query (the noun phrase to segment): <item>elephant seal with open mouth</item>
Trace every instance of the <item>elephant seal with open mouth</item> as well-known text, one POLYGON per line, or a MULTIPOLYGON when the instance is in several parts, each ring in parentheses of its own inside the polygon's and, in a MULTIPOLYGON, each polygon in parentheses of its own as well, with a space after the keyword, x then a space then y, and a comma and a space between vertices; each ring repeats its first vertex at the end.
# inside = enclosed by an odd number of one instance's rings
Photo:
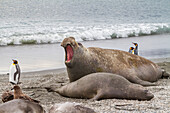
POLYGON ((52 90, 60 94, 60 95, 73 98, 81 98, 97 100, 104 99, 109 99, 113 98, 120 99, 126 99, 145 100, 149 100, 153 98, 155 96, 152 94, 142 86, 138 84, 135 84, 130 82, 122 76, 110 73, 106 73, 102 72, 100 73, 93 73, 83 77, 62 87, 56 90, 52 90))
POLYGON ((69 75, 70 82, 76 81, 82 77, 87 75, 91 73, 102 72, 107 72, 117 74, 122 76, 129 80, 130 82, 143 85, 144 86, 148 86, 155 85, 155 83, 150 83, 157 81, 162 76, 162 72, 158 65, 142 57, 135 55, 129 53, 124 51, 111 49, 105 49, 93 47, 85 48, 81 43, 77 43, 73 37, 67 37, 69 38, 65 38, 61 44, 61 46, 63 46, 65 50, 65 63, 67 67, 68 77, 69 75))

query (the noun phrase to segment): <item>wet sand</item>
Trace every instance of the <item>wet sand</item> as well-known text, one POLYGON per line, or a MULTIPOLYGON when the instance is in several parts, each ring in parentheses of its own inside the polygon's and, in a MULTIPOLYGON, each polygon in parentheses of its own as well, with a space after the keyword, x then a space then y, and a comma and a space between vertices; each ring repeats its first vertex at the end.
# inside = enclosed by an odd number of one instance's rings
MULTIPOLYGON (((20 85, 24 93, 25 93, 35 99, 39 100, 41 105, 43 105, 44 109, 48 110, 49 107, 55 103, 74 102, 80 103, 84 106, 89 107, 93 109, 98 113, 109 112, 107 113, 114 112, 163 112, 167 113, 166 112, 170 111, 170 79, 160 79, 160 80, 156 82, 159 86, 155 86, 147 87, 148 90, 154 94, 154 98, 152 100, 148 101, 129 100, 115 99, 109 99, 98 101, 92 101, 85 99, 75 99, 63 97, 58 94, 54 92, 48 92, 48 88, 46 87, 54 87, 58 88, 65 84, 69 83, 69 81, 65 67, 61 69, 57 69, 45 71, 34 72, 26 73, 22 73, 21 80, 22 84, 20 85)), ((0 89, 0 93, 1 95, 4 91, 12 89, 11 88, 11 86, 8 82, 8 75, 4 74, 5 75, 0 75, 0 84, 1 82, 0 89)), ((160 59, 154 60, 160 62, 157 64, 170 73, 170 58, 164 58, 160 59)))

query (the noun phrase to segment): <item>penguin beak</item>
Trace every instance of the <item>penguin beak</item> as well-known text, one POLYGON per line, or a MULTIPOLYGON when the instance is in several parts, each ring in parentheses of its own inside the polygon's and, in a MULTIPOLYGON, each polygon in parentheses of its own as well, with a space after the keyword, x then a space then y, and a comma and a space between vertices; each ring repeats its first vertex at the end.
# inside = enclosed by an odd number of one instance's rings
POLYGON ((12 91, 14 88, 11 88, 12 91))
POLYGON ((131 42, 136 46, 137 46, 137 43, 131 42))

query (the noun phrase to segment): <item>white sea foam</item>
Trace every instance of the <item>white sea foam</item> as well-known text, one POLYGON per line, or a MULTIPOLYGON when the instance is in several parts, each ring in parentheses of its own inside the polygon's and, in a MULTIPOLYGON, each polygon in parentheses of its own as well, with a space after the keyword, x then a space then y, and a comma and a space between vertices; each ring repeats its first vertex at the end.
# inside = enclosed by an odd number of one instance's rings
POLYGON ((75 25, 71 26, 61 25, 51 25, 40 23, 36 24, 28 23, 21 23, 17 25, 17 24, 12 23, 10 24, 5 24, 0 26, 0 45, 30 44, 38 44, 51 43, 55 43, 60 42, 66 37, 72 36, 76 38, 77 41, 97 40, 106 39, 118 38, 127 37, 134 37, 148 35, 155 35, 159 34, 170 33, 170 23, 164 23, 148 24, 127 24, 107 25, 99 25, 91 26, 75 25))

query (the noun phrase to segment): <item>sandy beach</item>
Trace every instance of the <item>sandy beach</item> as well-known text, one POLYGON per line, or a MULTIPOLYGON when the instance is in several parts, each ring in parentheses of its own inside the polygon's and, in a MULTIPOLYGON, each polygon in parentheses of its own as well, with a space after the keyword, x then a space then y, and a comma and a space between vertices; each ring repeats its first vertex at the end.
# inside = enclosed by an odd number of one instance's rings
MULTIPOLYGON (((65 68, 60 68, 62 69, 58 69, 43 71, 26 73, 22 73, 21 80, 22 84, 20 85, 24 93, 35 99, 39 100, 41 105, 43 105, 44 109, 48 112, 49 107, 56 103, 72 102, 76 102, 79 103, 84 106, 94 109, 97 113, 101 113, 106 112, 104 113, 117 112, 166 112, 170 111, 170 79, 161 79, 155 83, 159 84, 156 86, 146 87, 148 90, 154 94, 154 98, 152 100, 148 101, 129 100, 115 99, 109 99, 98 101, 92 101, 84 99, 75 99, 63 97, 58 94, 54 92, 48 92, 48 87, 54 87, 58 88, 65 84, 69 83, 69 78, 68 80, 67 72, 65 68)), ((8 81, 8 75, 4 74, 0 76, 0 83, 1 81, 0 90, 0 94, 7 90, 10 90, 12 86, 11 85, 8 81)), ((170 73, 170 58, 164 58, 160 59, 155 59, 152 61, 159 61, 158 65, 163 69, 170 73)))

